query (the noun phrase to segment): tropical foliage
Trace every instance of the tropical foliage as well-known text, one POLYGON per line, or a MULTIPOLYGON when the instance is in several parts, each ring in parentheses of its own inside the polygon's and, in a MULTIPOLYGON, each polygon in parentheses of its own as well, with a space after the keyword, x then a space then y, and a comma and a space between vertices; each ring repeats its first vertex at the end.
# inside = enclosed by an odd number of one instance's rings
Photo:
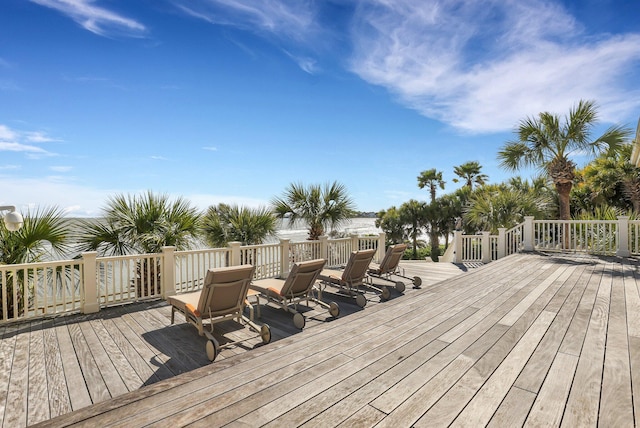
POLYGON ((199 219, 199 213, 185 199, 181 198, 171 201, 167 195, 157 194, 149 191, 139 196, 133 195, 117 195, 109 199, 100 221, 82 221, 78 240, 81 251, 96 251, 101 255, 116 255, 158 253, 162 251, 162 246, 174 246, 179 250, 189 249, 198 237, 199 219))
POLYGON ((202 220, 202 230, 207 244, 213 247, 222 247, 233 241, 240 242, 244 245, 262 244, 266 238, 275 235, 277 220, 274 214, 267 208, 258 208, 254 209, 246 207, 242 207, 221 203, 216 206, 209 207, 202 220))
POLYGON ((472 190, 473 190, 473 184, 482 185, 488 180, 488 175, 481 173, 482 166, 476 161, 470 161, 454 167, 454 172, 459 178, 454 178, 453 181, 456 182, 463 181, 465 186, 472 190))
POLYGON ((538 167, 552 180, 559 197, 559 219, 570 219, 570 194, 576 175, 576 165, 571 156, 577 153, 585 153, 597 155, 606 152, 614 153, 629 135, 631 131, 620 126, 613 126, 606 130, 604 134, 596 138, 592 138, 592 132, 598 121, 597 108, 593 101, 580 101, 562 121, 558 115, 547 112, 540 113, 537 118, 527 118, 521 121, 516 132, 517 139, 508 143, 499 151, 498 156, 502 167, 514 171, 524 167, 538 167))
POLYGON ((286 219, 293 224, 300 222, 304 223, 308 228, 308 240, 316 240, 324 234, 326 230, 336 228, 355 214, 355 203, 349 195, 345 186, 337 182, 322 185, 314 184, 306 186, 300 183, 293 183, 286 189, 281 197, 277 197, 272 200, 273 209, 277 217, 281 219, 286 219))
MULTIPOLYGON (((64 218, 64 214, 58 207, 51 207, 23 213, 24 223, 21 230, 10 232, 6 229, 4 222, 0 221, 0 264, 14 264, 31 263, 49 260, 69 254, 71 250, 71 223, 64 218)), ((15 292, 16 298, 14 302, 14 286, 19 290, 24 290, 26 284, 33 284, 34 271, 20 271, 16 276, 10 275, 0 278, 0 319, 2 318, 4 297, 1 290, 6 290, 7 314, 10 319, 23 311, 25 306, 24 292, 15 292), (7 284, 1 284, 4 279, 7 284)), ((55 288, 59 285, 60 275, 73 275, 73 272, 51 272, 47 278, 55 283, 49 285, 55 288)), ((31 298, 35 291, 31 288, 26 291, 27 298, 31 298)))
MULTIPOLYGON (((197 239, 199 230, 199 214, 185 199, 181 198, 171 201, 167 195, 158 195, 150 191, 142 195, 117 195, 109 199, 107 206, 103 210, 103 218, 98 221, 82 221, 78 238, 80 251, 96 251, 101 255, 152 254, 161 252, 163 246, 172 246, 179 250, 189 249, 197 239)), ((142 258, 136 262, 135 275, 135 284, 139 296, 149 296, 160 292, 161 265, 159 259, 142 258)))

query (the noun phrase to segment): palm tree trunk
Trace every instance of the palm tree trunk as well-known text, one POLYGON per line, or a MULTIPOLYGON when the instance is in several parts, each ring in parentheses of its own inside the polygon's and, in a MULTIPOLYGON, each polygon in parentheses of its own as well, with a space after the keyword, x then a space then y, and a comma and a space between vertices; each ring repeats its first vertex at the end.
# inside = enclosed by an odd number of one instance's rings
MULTIPOLYGON (((559 182, 555 184, 559 197, 559 216, 561 220, 570 220, 571 216, 570 211, 570 193, 572 186, 572 182, 559 182)), ((569 224, 565 224, 563 228, 563 249, 569 249, 570 243, 570 229, 569 224)))
POLYGON ((432 261, 436 262, 439 261, 439 244, 438 233, 433 231, 430 233, 431 253, 431 257, 432 261))

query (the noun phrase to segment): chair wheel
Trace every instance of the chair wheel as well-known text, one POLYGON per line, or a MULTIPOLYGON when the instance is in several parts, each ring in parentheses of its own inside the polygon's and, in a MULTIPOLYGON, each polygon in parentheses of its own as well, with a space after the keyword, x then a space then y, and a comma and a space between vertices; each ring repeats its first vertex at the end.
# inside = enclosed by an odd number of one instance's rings
POLYGON ((210 361, 213 362, 216 358, 218 354, 219 350, 217 344, 212 340, 207 340, 205 347, 207 356, 210 361))
POLYGON ((303 329, 305 327, 306 321, 303 315, 298 312, 296 312, 293 317, 293 321, 295 326, 299 329, 303 329))
POLYGON ((382 290, 381 296, 383 300, 388 300, 390 297, 390 292, 388 288, 386 287, 385 286, 382 290))
POLYGON ((420 277, 416 276, 414 276, 413 279, 414 288, 420 288, 422 284, 422 279, 420 277))
POLYGON ((363 308, 366 306, 367 302, 367 301, 364 295, 360 294, 357 294, 355 298, 356 302, 356 303, 359 307, 363 308))
POLYGON ((271 339, 271 333, 270 328, 267 324, 263 324, 261 327, 260 333, 263 344, 267 344, 270 343, 271 339))
POLYGON ((404 292, 406 288, 405 284, 401 281, 397 281, 395 284, 395 287, 398 292, 402 293, 404 292))
POLYGON ((335 302, 330 302, 329 312, 331 316, 335 318, 339 317, 340 311, 340 309, 337 303, 335 302))

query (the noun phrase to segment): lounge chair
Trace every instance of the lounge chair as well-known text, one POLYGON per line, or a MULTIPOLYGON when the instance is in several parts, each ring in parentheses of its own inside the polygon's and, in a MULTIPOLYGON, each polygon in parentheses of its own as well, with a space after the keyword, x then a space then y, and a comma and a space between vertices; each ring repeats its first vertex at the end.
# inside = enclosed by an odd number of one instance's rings
POLYGON ((195 326, 199 334, 207 336, 206 351, 209 361, 214 361, 220 350, 235 345, 245 340, 225 343, 222 347, 213 335, 214 324, 233 319, 242 324, 246 325, 253 331, 259 334, 264 344, 269 343, 271 339, 271 334, 269 326, 265 324, 259 326, 243 315, 244 306, 248 304, 247 294, 254 272, 254 267, 250 265, 239 266, 211 269, 207 272, 203 287, 200 291, 186 293, 169 297, 168 302, 172 305, 171 321, 173 325, 176 311, 182 313, 185 317, 186 321, 195 326), (209 318, 210 328, 205 328, 203 321, 209 318))
POLYGON ((298 304, 305 300, 308 307, 310 300, 321 306, 329 310, 329 313, 335 318, 339 317, 340 310, 338 305, 334 301, 328 304, 313 296, 313 288, 316 281, 326 262, 323 258, 309 261, 295 263, 292 268, 286 279, 271 278, 253 281, 250 286, 251 289, 260 292, 257 297, 258 317, 260 308, 260 296, 266 298, 268 302, 272 302, 279 306, 283 309, 293 314, 293 321, 295 326, 300 329, 303 329, 306 323, 305 317, 297 310, 298 304))
POLYGON ((406 287, 405 283, 401 280, 395 281, 390 277, 395 276, 412 280, 414 288, 420 288, 422 281, 421 277, 415 276, 412 278, 405 276, 404 271, 400 272, 399 263, 402 258, 407 247, 407 244, 396 244, 388 247, 388 248, 383 259, 379 265, 371 264, 368 273, 371 276, 394 283, 396 290, 401 293, 405 291, 406 287))
POLYGON ((363 308, 366 304, 367 300, 363 293, 359 291, 361 287, 372 288, 379 292, 384 300, 388 299, 390 295, 388 288, 380 289, 367 283, 367 271, 370 264, 376 251, 375 249, 356 251, 352 252, 346 265, 344 270, 330 269, 325 269, 320 273, 319 278, 324 285, 333 285, 338 286, 341 290, 346 292, 349 296, 354 297, 357 305, 363 308))

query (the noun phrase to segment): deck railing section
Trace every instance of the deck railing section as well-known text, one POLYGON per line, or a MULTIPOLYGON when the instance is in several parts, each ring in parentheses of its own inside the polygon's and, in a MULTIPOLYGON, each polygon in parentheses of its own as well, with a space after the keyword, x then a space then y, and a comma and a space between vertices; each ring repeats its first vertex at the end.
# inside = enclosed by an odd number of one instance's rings
POLYGON ((175 251, 175 247, 164 247, 162 253, 152 254, 100 257, 94 252, 82 253, 82 259, 17 265, 0 265, 0 324, 10 322, 66 313, 80 312, 87 313, 98 312, 100 308, 143 300, 163 298, 177 293, 197 290, 202 287, 207 270, 211 268, 251 264, 256 267, 255 279, 287 275, 293 262, 324 258, 332 265, 346 264, 351 251, 357 249, 378 248, 376 260, 380 260, 380 251, 384 252, 385 235, 330 239, 321 236, 319 241, 290 242, 285 239, 273 244, 243 246, 238 242, 231 242, 228 247, 188 251, 175 251))
POLYGON ((532 251, 536 250, 566 252, 583 252, 591 254, 612 255, 623 257, 640 254, 640 221, 629 221, 629 216, 619 216, 617 220, 536 220, 532 217, 525 217, 525 222, 510 229, 500 228, 498 235, 491 235, 487 232, 477 235, 464 235, 459 231, 455 231, 454 242, 455 247, 454 262, 459 263, 478 261, 487 262, 501 258, 519 251, 532 251))
POLYGON ((80 261, 56 261, 34 264, 0 265, 0 321, 11 321, 48 315, 56 315, 61 313, 77 311, 81 308, 83 265, 80 261))
POLYGON ((209 269, 229 266, 231 262, 231 253, 229 248, 217 248, 192 251, 177 251, 174 256, 175 264, 175 291, 179 293, 192 291, 200 289, 203 285, 206 274, 209 269))

